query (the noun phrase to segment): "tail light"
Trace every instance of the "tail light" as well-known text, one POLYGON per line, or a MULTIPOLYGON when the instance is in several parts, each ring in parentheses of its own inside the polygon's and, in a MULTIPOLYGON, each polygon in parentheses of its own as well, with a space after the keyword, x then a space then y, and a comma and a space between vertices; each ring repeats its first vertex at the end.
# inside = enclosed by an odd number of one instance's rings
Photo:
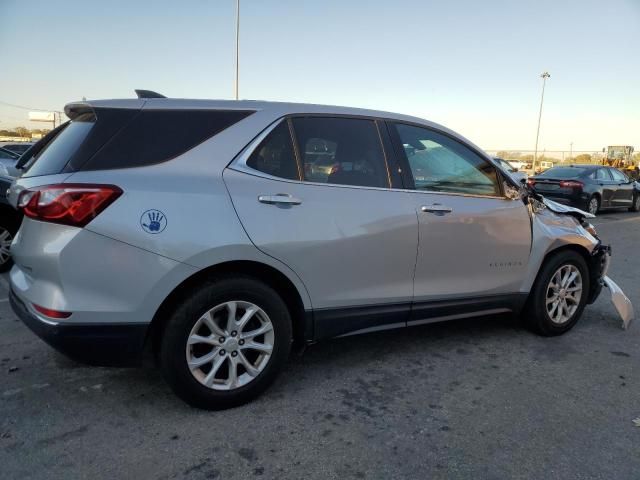
POLYGON ((59 311, 47 308, 41 306, 36 304, 32 304, 35 310, 44 315, 51 318, 62 319, 70 317, 72 313, 70 312, 59 311))
POLYGON ((118 186, 108 185, 63 184, 40 187, 22 192, 18 201, 18 206, 27 217, 42 221, 80 227, 84 227, 123 193, 118 186))
POLYGON ((561 181, 560 183, 560 187, 563 188, 577 188, 582 189, 584 185, 582 182, 576 181, 561 181))
POLYGON ((532 187, 535 186, 536 182, 534 179, 530 178, 528 178, 527 181, 528 186, 532 187))

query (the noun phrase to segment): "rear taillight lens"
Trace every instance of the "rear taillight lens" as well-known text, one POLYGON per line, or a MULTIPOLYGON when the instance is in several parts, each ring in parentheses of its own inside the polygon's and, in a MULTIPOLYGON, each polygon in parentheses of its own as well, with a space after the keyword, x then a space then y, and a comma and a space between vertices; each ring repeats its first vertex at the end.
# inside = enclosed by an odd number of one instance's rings
POLYGON ((37 304, 33 304, 34 309, 40 313, 48 317, 53 318, 60 319, 69 318, 72 313, 70 312, 59 311, 43 307, 37 304))
POLYGON ((121 195, 122 191, 118 186, 108 185, 63 184, 40 187, 22 192, 18 201, 18 206, 27 217, 42 221, 81 227, 86 225, 121 195))
POLYGON ((561 181, 560 183, 560 187, 565 188, 578 188, 582 189, 584 185, 582 182, 576 181, 561 181))
POLYGON ((532 187, 535 186, 536 182, 534 179, 529 178, 528 180, 527 178, 527 182, 528 186, 532 187))

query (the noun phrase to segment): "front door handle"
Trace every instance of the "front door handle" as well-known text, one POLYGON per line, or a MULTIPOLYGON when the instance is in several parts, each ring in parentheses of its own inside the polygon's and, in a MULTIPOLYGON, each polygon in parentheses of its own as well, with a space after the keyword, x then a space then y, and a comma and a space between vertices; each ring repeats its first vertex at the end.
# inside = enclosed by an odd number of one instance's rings
POLYGON ((443 215, 449 213, 450 213, 454 210, 450 207, 449 207, 439 204, 435 204, 423 206, 421 207, 421 211, 425 213, 433 213, 439 215, 443 215))
POLYGON ((275 195, 260 195, 257 200, 262 203, 268 204, 272 204, 277 205, 277 204, 284 205, 299 205, 303 202, 300 199, 296 198, 289 194, 280 193, 275 195))

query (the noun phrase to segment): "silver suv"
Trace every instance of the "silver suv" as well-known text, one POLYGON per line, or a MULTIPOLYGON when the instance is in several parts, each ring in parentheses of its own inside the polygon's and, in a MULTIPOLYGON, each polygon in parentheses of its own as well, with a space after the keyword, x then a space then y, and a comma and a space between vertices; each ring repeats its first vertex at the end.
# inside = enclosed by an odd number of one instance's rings
POLYGON ((105 366, 138 363, 148 351, 154 353, 166 379, 178 396, 194 406, 215 409, 238 405, 256 396, 273 381, 294 346, 338 336, 498 313, 522 314, 530 328, 543 335, 559 335, 571 329, 606 281, 626 322, 632 318, 631 304, 605 275, 609 256, 583 212, 546 201, 523 189, 485 153, 466 139, 437 124, 404 115, 340 107, 247 101, 212 101, 147 98, 136 99, 71 103, 65 109, 71 121, 38 150, 30 167, 10 188, 9 199, 26 216, 11 246, 15 264, 10 274, 12 307, 26 324, 53 347, 79 360, 105 366))

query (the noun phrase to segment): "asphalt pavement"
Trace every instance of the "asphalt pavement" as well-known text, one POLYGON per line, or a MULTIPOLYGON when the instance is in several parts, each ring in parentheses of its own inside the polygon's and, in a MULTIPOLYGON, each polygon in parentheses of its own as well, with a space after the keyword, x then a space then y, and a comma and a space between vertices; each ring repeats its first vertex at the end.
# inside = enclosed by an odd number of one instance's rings
MULTIPOLYGON (((302 357, 294 356, 273 387, 252 404, 219 413, 191 409, 172 394, 156 369, 113 369, 84 367, 60 356, 32 334, 9 310, 5 275, 0 277, 0 479, 132 478, 149 479, 193 478, 368 479, 458 478, 509 479, 640 478, 640 429, 632 420, 640 418, 640 323, 623 332, 606 289, 571 332, 558 338, 542 338, 520 328, 509 317, 493 317, 438 324, 327 341, 310 347, 302 357)), ((594 221, 603 240, 614 245, 610 276, 622 287, 640 312, 640 214, 606 213, 594 221)))

